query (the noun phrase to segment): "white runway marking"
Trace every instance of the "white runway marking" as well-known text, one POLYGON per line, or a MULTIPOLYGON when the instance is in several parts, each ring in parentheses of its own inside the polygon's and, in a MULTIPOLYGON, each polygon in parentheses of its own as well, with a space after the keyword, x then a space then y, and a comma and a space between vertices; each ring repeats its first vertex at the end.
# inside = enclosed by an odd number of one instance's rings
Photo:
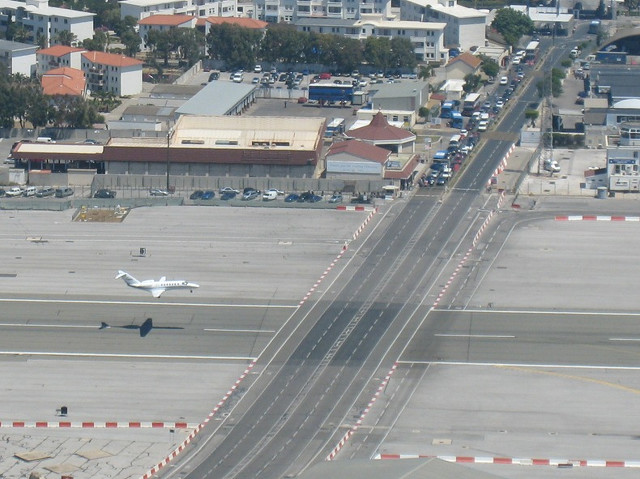
POLYGON ((640 341, 640 338, 609 338, 609 341, 640 341))
POLYGON ((181 306, 215 308, 219 307, 240 308, 281 308, 296 309, 298 305, 249 304, 235 304, 213 303, 196 303, 166 302, 144 301, 119 301, 97 300, 59 300, 41 299, 19 298, 0 298, 0 302, 4 302, 9 303, 13 302, 36 303, 71 304, 90 304, 115 305, 172 306, 181 306))
POLYGON ((558 364, 548 364, 506 363, 500 363, 480 362, 476 363, 470 362, 444 361, 419 361, 403 360, 398 362, 398 364, 412 364, 435 365, 464 366, 497 367, 541 368, 558 369, 589 369, 602 370, 606 369, 621 370, 628 370, 633 371, 640 370, 640 366, 624 366, 602 365, 572 365, 568 364, 564 365, 558 364))
POLYGON ((513 335, 499 335, 467 334, 440 334, 437 333, 433 336, 442 337, 448 337, 471 338, 481 338, 502 339, 510 339, 516 337, 513 335))
POLYGON ((533 310, 505 310, 483 309, 463 309, 459 310, 439 309, 434 309, 434 311, 443 312, 481 313, 496 315, 509 314, 538 315, 542 316, 547 315, 567 315, 590 316, 599 316, 603 315, 612 316, 640 316, 640 313, 634 312, 619 312, 597 311, 549 311, 541 310, 537 311, 533 310))
POLYGON ((226 333, 224 332, 233 333, 265 333, 272 334, 276 332, 275 330, 271 330, 249 329, 225 329, 209 328, 205 328, 204 331, 211 332, 221 332, 226 333))
POLYGON ((31 324, 19 323, 0 323, 0 327, 30 327, 53 328, 82 328, 99 329, 101 325, 76 325, 54 324, 39 324, 35 323, 31 324))
POLYGON ((35 356, 42 357, 46 356, 59 357, 74 357, 97 358, 143 359, 179 359, 190 360, 194 359, 201 360, 245 361, 253 361, 257 358, 251 357, 213 356, 197 355, 165 355, 151 354, 147 355, 143 354, 94 353, 64 352, 19 351, 0 351, 0 356, 35 356))

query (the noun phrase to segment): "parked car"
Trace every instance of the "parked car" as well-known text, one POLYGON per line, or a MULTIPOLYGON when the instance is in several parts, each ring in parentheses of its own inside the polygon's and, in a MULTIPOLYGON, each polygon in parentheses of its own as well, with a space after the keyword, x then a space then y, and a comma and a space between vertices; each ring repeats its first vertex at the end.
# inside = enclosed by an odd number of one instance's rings
POLYGON ((298 194, 292 193, 285 197, 284 201, 288 203, 295 202, 297 202, 300 196, 298 194))
POLYGON ((499 84, 502 85, 507 85, 509 82, 508 77, 504 76, 503 75, 500 79, 499 84))
POLYGON ((10 197, 15 197, 22 196, 23 192, 22 188, 15 186, 10 188, 5 192, 5 196, 10 197))
POLYGON ((151 196, 168 196, 169 194, 166 190, 160 189, 150 189, 149 193, 150 193, 151 196))
POLYGON ((55 195, 57 198, 61 198, 71 196, 74 194, 74 190, 68 187, 63 187, 55 190, 55 195))
POLYGON ((340 194, 335 194, 331 196, 331 198, 327 201, 330 203, 341 203, 343 200, 343 196, 340 194))
POLYGON ((221 194, 228 193, 232 193, 239 194, 240 192, 239 190, 229 187, 222 187, 224 188, 220 188, 219 193, 221 194))
POLYGON ((263 201, 271 201, 276 200, 278 195, 277 192, 276 192, 272 190, 267 190, 269 191, 265 191, 262 196, 263 201))
POLYGON ((116 192, 112 190, 106 189, 100 189, 94 194, 94 198, 115 198, 116 196, 116 192))
POLYGON ((201 198, 203 200, 210 200, 214 198, 215 194, 216 193, 212 190, 206 190, 203 194, 201 198))
POLYGON ((202 197, 204 193, 202 190, 196 190, 190 195, 190 199, 193 200, 203 199, 202 198, 202 197))
POLYGON ((242 200, 249 201, 247 200, 252 200, 258 197, 260 193, 259 191, 253 188, 249 187, 248 187, 243 190, 243 193, 242 200))
POLYGON ((224 201, 231 200, 229 199, 234 199, 237 195, 238 194, 234 191, 225 191, 225 192, 221 194, 220 199, 224 201))

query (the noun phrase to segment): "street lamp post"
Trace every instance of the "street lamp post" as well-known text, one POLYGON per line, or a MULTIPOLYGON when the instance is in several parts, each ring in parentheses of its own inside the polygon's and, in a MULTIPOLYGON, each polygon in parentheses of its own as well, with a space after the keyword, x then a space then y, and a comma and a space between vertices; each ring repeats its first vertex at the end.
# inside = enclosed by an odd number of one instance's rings
POLYGON ((170 192, 170 140, 173 132, 173 128, 170 128, 167 133, 167 138, 166 161, 166 188, 167 192, 170 192))

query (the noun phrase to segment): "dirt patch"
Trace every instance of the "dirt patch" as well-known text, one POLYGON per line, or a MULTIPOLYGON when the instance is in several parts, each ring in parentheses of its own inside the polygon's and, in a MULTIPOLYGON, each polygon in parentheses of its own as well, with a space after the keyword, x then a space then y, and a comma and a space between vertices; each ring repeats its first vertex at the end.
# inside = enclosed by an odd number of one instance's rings
POLYGON ((87 208, 83 207, 78 211, 74 217, 74 221, 81 222, 122 222, 128 214, 130 210, 129 208, 115 207, 117 208, 87 208))

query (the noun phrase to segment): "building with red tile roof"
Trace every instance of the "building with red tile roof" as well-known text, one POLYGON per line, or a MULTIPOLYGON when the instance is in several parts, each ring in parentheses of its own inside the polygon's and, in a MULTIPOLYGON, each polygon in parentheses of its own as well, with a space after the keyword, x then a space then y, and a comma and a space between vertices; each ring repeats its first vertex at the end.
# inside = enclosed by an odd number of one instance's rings
POLYGON ((86 82, 84 73, 80 70, 66 67, 51 70, 45 73, 41 78, 41 83, 44 94, 53 96, 56 95, 64 95, 85 97, 86 91, 86 82))
POLYGON ((41 75, 53 69, 68 67, 68 68, 81 69, 82 59, 82 53, 87 51, 86 49, 60 45, 56 45, 48 48, 41 49, 36 52, 37 68, 37 74, 41 75))
POLYGON ((350 179, 359 178, 381 179, 383 175, 384 165, 391 155, 390 151, 359 140, 351 139, 344 141, 336 142, 331 145, 325 157, 326 165, 326 178, 335 179, 342 179, 346 177, 350 179))
POLYGON ((449 60, 445 67, 448 79, 464 79, 465 76, 469 74, 478 74, 483 61, 479 57, 467 52, 465 52, 449 60))
POLYGON ((387 149, 395 153, 400 153, 404 151, 415 151, 415 146, 416 136, 408 130, 390 125, 382 112, 378 112, 372 119, 370 125, 347 131, 347 137, 358 139, 387 149))
POLYGON ((89 92, 101 91, 110 92, 118 96, 125 96, 139 94, 142 90, 142 68, 143 62, 134 58, 116 54, 94 51, 91 51, 82 53, 82 71, 86 74, 87 86, 89 92))

